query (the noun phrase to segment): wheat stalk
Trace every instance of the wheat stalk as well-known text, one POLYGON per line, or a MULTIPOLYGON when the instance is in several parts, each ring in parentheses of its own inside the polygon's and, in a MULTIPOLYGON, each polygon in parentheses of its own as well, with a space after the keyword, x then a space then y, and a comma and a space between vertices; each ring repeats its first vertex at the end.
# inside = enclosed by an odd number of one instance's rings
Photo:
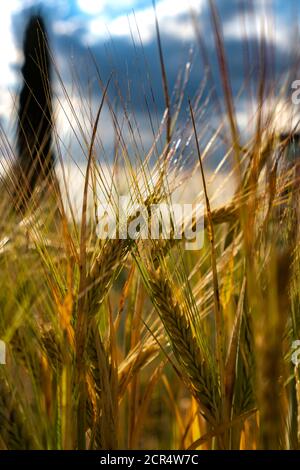
POLYGON ((173 352, 182 369, 183 374, 187 379, 194 395, 200 405, 205 411, 207 418, 212 421, 216 420, 218 406, 220 398, 216 373, 210 367, 207 360, 198 345, 186 313, 182 309, 178 302, 174 298, 171 287, 168 281, 159 274, 153 275, 149 279, 150 296, 157 309, 171 342, 173 352))

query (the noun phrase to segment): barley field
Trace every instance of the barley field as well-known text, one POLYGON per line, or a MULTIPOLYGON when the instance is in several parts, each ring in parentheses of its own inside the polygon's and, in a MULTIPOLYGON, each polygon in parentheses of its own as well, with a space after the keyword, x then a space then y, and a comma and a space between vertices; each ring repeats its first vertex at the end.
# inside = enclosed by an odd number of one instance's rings
MULTIPOLYGON (((265 67, 272 54, 265 46, 263 34, 257 52, 258 76, 256 87, 249 84, 250 71, 243 85, 253 99, 253 107, 247 111, 247 133, 239 125, 222 36, 222 23, 215 2, 210 0, 211 27, 223 93, 216 93, 207 58, 207 67, 197 90, 190 94, 189 81, 198 57, 188 57, 179 72, 175 89, 170 89, 165 65, 164 46, 156 16, 156 38, 165 110, 153 124, 149 113, 150 142, 143 142, 137 117, 131 112, 114 70, 105 81, 96 61, 91 72, 99 86, 96 106, 80 94, 80 79, 74 75, 75 98, 64 82, 40 17, 34 17, 25 32, 22 92, 15 100, 16 146, 1 127, 0 339, 5 348, 5 364, 0 364, 0 448, 4 450, 70 450, 85 449, 294 450, 300 448, 300 371, 298 363, 300 332, 299 204, 298 117, 291 105, 291 74, 275 84, 265 67), (171 217, 170 236, 153 238, 143 224, 160 218, 153 206, 172 209, 174 203, 190 204, 190 212, 176 225, 171 217), (101 141, 102 119, 109 119, 112 126, 112 153, 108 155, 101 141), (185 226, 199 236, 200 244, 189 249, 185 226), (74 141, 81 149, 85 159, 80 165, 72 157, 74 141), (127 220, 119 213, 119 196, 127 196, 127 220), (134 229, 136 237, 119 237, 126 224, 134 229), (115 222, 116 236, 100 236, 104 229, 108 235, 111 219, 115 222), (52 85, 53 76, 64 100, 60 101, 52 85), (209 165, 217 152, 221 157, 217 166, 209 165), (67 140, 59 121, 63 116, 68 135, 67 140), (225 111, 216 126, 219 106, 225 111), (206 86, 211 91, 203 98, 206 86)), ((205 56, 205 43, 193 12, 189 13, 198 52, 205 56)), ((144 86, 151 87, 151 78, 144 86)))

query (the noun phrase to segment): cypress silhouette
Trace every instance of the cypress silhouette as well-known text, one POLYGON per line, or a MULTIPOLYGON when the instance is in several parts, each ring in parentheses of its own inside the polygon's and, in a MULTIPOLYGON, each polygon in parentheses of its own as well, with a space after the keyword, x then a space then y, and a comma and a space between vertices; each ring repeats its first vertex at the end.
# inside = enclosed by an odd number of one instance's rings
POLYGON ((50 174, 54 166, 54 154, 51 148, 52 120, 52 96, 50 70, 50 59, 46 29, 41 15, 31 16, 25 32, 23 47, 24 61, 22 69, 23 83, 19 99, 17 141, 18 161, 21 177, 18 182, 18 208, 22 210, 31 197, 37 184, 45 180, 50 174))

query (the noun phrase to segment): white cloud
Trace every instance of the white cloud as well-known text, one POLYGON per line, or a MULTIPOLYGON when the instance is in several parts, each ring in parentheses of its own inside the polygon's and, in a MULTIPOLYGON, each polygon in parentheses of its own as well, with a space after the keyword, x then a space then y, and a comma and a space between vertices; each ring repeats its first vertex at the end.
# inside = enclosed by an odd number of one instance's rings
POLYGON ((20 54, 15 45, 11 27, 12 25, 12 15, 20 10, 24 5, 24 1, 18 0, 11 0, 9 1, 0 1, 0 72, 0 119, 6 134, 10 136, 12 131, 12 124, 11 117, 14 110, 15 104, 14 105, 15 98, 12 93, 12 89, 17 81, 17 77, 11 66, 17 63, 20 61, 20 54))
POLYGON ((17 52, 14 43, 11 28, 11 15, 19 9, 21 5, 21 2, 17 0, 12 0, 8 1, 0 1, 0 41, 1 45, 0 52, 0 86, 6 86, 15 82, 15 78, 14 74, 11 68, 11 64, 15 63, 17 60, 17 52))
POLYGON ((272 12, 267 8, 257 6, 253 12, 248 12, 246 16, 245 15, 237 14, 233 16, 223 24, 223 31, 225 39, 233 39, 241 41, 248 39, 254 39, 261 40, 262 38, 266 38, 268 42, 275 44, 278 48, 285 48, 290 46, 290 30, 285 22, 280 18, 272 16, 272 12))
POLYGON ((103 11, 106 2, 102 0, 77 0, 77 4, 80 9, 84 12, 91 15, 98 14, 103 11))
MULTIPOLYGON (((107 38, 108 31, 112 36, 132 38, 130 28, 134 37, 137 41, 139 31, 142 41, 146 43, 152 40, 155 36, 155 18, 152 6, 137 11, 128 15, 121 15, 113 19, 107 19, 104 15, 100 15, 90 21, 89 34, 86 39, 91 42, 95 41, 101 37, 107 38)), ((183 19, 182 16, 187 14, 188 15, 191 9, 200 12, 206 0, 189 0, 185 2, 181 0, 161 0, 157 2, 156 9, 161 31, 166 33, 172 36, 179 37, 183 39, 191 39, 194 34, 193 28, 190 20, 183 19)))
POLYGON ((52 29, 55 34, 62 35, 71 35, 75 34, 78 29, 82 27, 83 23, 82 19, 77 17, 67 21, 61 20, 57 20, 53 23, 52 28, 52 29))

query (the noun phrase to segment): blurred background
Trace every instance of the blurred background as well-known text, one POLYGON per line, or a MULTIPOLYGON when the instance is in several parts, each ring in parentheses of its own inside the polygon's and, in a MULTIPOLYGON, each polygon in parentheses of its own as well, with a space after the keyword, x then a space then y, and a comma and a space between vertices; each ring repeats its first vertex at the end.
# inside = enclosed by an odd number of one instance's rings
MULTIPOLYGON (((84 162, 86 158, 75 139, 70 137, 70 123, 77 127, 68 100, 70 96, 74 108, 82 118, 97 107, 101 98, 100 76, 104 84, 113 72, 113 84, 109 90, 116 114, 124 115, 124 109, 132 117, 140 136, 141 153, 145 155, 153 142, 153 136, 160 124, 165 108, 157 39, 154 8, 151 0, 12 0, 0 2, 0 123, 13 143, 15 121, 14 114, 16 99, 20 84, 20 68, 22 64, 22 37, 28 17, 33 13, 41 13, 46 21, 54 62, 53 80, 57 105, 56 120, 62 141, 72 146, 72 161, 84 162)), ((281 105, 279 126, 285 128, 292 115, 298 116, 298 105, 291 112, 290 83, 298 78, 297 67, 299 56, 299 14, 300 4, 294 0, 216 0, 216 5, 222 27, 223 41, 234 99, 237 123, 247 139, 252 131, 252 118, 257 106, 257 86, 263 70, 269 87, 273 91, 266 96, 271 108, 281 105), (263 55, 265 67, 261 67, 263 55)), ((189 76, 184 99, 177 121, 177 127, 182 129, 188 112, 187 96, 198 97, 203 106, 202 120, 198 119, 198 126, 206 125, 203 146, 224 118, 225 112, 216 45, 208 0, 157 0, 156 5, 169 91, 175 102, 176 87, 188 69, 189 76)), ((114 134, 108 110, 104 110, 101 119, 101 143, 109 161, 113 156, 114 134)), ((213 170, 224 154, 224 148, 220 146, 213 151, 207 165, 213 170)), ((223 138, 226 142, 226 124, 223 138)))

